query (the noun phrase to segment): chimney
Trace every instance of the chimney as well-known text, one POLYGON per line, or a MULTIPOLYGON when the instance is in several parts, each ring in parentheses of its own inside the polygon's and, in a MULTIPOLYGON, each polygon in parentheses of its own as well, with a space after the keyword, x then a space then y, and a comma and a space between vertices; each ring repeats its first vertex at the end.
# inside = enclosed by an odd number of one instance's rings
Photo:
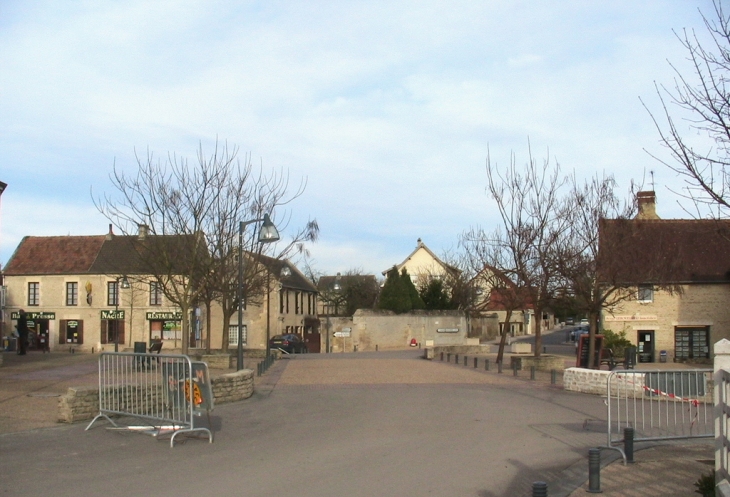
POLYGON ((147 237, 149 229, 149 226, 145 224, 138 224, 138 239, 143 240, 147 237))
POLYGON ((637 193, 638 212, 635 219, 660 219, 656 212, 656 197, 654 191, 645 191, 637 193))
POLYGON ((110 222, 109 226, 109 230, 105 237, 106 240, 112 240, 112 239, 114 235, 113 230, 113 226, 110 222))

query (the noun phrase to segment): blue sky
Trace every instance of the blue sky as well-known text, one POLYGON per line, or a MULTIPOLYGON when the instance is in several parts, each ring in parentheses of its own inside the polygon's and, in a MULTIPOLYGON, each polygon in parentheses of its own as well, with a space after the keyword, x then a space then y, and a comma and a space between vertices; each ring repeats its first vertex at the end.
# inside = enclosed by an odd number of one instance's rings
POLYGON ((663 156, 655 129, 639 98, 658 111, 653 82, 671 84, 674 76, 667 61, 686 68, 685 54, 671 29, 694 28, 704 37, 698 8, 710 13, 710 1, 534 1, 294 2, 196 1, 56 2, 6 0, 0 4, 0 180, 9 184, 0 203, 0 263, 5 264, 24 235, 104 234, 109 222, 96 211, 90 195, 112 192, 108 176, 114 163, 125 171, 135 169, 134 149, 194 157, 199 143, 209 150, 216 137, 238 146, 266 169, 287 170, 294 186, 304 177, 308 188, 291 206, 292 228, 316 217, 321 229, 321 241, 310 247, 314 266, 327 274, 356 267, 376 274, 405 259, 420 237, 438 255, 456 247, 459 234, 476 224, 490 229, 499 221, 486 192, 485 162, 488 148, 494 163, 506 165, 513 150, 519 163, 526 162, 528 137, 535 155, 558 161, 564 170, 585 177, 604 171, 614 174, 625 191, 631 179, 641 180, 654 169, 660 217, 685 217, 670 189, 681 188, 676 175, 656 162, 644 149, 663 156))

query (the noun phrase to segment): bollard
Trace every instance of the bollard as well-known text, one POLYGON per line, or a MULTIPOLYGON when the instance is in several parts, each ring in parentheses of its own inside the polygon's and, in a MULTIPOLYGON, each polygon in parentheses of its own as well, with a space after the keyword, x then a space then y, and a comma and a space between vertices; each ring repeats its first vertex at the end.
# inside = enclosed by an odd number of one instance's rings
POLYGON ((624 450, 627 462, 628 463, 634 463, 634 427, 624 427, 624 450))
POLYGON ((530 378, 531 380, 535 380, 535 373, 536 369, 534 365, 530 367, 530 378))
POLYGON ((543 346, 543 353, 546 353, 547 352, 546 347, 547 346, 543 346))
POLYGON ((589 451, 589 487, 587 491, 589 493, 602 493, 600 486, 600 449, 592 448, 589 451))
POLYGON ((474 361, 474 366, 472 366, 476 369, 478 365, 478 360, 475 356, 474 361))
POLYGON ((547 482, 538 481, 533 483, 532 490, 532 497, 548 497, 548 491, 547 482))
POLYGON ((515 361, 512 365, 513 372, 513 376, 518 376, 518 371, 517 364, 515 361))
POLYGON ((451 353, 448 353, 447 356, 447 362, 450 362, 451 353))
POLYGON ((555 385, 557 382, 557 372, 555 369, 551 369, 551 384, 555 385))
POLYGON ((444 352, 441 352, 440 355, 440 360, 443 361, 444 359, 444 352))
POLYGON ((489 371, 490 369, 490 361, 487 357, 485 360, 485 371, 489 371))
POLYGON ((457 354, 455 354, 455 364, 457 364, 458 366, 459 360, 459 355, 457 354))
POLYGON ((468 361, 468 358, 465 354, 464 359, 464 366, 466 366, 468 361))
POLYGON ((262 364, 264 363, 258 363, 257 366, 257 376, 259 376, 259 378, 262 374, 262 364))
MULTIPOLYGON (((376 344, 375 349, 376 352, 378 352, 378 344, 376 344)), ((443 361, 443 356, 442 359, 443 361)))
POLYGON ((498 362, 498 373, 501 374, 502 374, 503 370, 503 366, 502 362, 498 362))

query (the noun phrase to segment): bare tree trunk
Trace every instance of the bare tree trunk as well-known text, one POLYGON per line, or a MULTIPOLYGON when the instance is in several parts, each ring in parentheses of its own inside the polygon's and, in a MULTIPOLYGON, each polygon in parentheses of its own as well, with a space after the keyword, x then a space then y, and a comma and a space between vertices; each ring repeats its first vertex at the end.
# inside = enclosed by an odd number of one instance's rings
POLYGON ((505 323, 502 329, 497 359, 497 363, 503 363, 503 356, 506 343, 507 332, 508 330, 512 315, 512 310, 507 310, 506 319, 505 323))

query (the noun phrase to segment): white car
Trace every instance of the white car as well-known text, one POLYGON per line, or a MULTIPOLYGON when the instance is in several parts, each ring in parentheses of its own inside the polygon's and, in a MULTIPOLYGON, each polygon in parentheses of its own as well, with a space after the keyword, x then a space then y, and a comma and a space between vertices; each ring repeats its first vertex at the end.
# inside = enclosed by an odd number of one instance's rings
POLYGON ((589 325, 589 323, 588 319, 581 319, 580 324, 581 325, 589 325))

